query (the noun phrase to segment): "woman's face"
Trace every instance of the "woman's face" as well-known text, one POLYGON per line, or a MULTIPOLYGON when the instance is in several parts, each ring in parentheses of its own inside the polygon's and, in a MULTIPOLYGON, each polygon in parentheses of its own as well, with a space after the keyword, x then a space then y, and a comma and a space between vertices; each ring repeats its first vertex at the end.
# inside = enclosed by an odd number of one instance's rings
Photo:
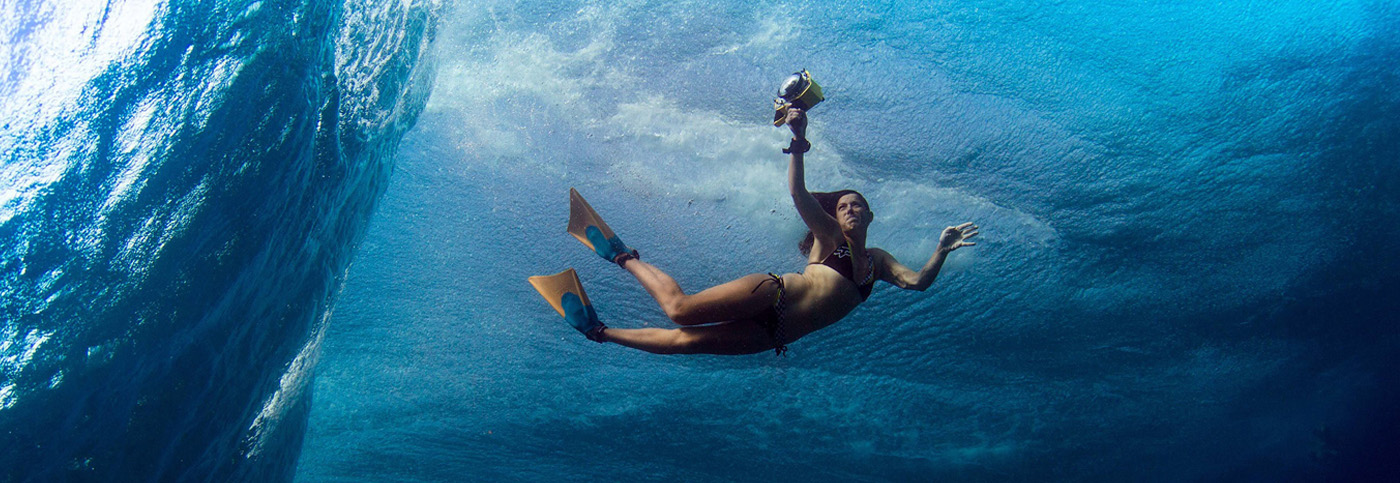
POLYGON ((853 230, 862 227, 867 226, 873 218, 873 214, 870 212, 868 207, 859 195, 851 193, 843 196, 838 200, 836 211, 836 218, 843 231, 853 230))

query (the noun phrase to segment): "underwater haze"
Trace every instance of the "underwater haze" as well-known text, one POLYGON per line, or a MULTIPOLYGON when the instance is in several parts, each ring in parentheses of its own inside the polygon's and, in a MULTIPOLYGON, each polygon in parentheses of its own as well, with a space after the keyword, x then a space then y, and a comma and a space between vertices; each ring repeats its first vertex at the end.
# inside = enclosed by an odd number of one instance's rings
POLYGON ((1155 2, 438 2, 433 0, 167 1, 5 0, 0 14, 0 481, 1393 481, 1400 478, 1400 326, 1400 3, 1394 0, 1155 2), (692 292, 751 273, 802 271, 796 244, 804 230, 786 190, 787 130, 769 124, 777 84, 804 67, 822 84, 827 100, 812 110, 806 184, 814 190, 860 189, 875 215, 870 242, 915 267, 929 258, 943 227, 971 220, 982 227, 977 246, 955 251, 931 289, 913 293, 884 285, 843 321, 791 344, 787 356, 661 356, 584 340, 525 281, 575 267, 603 321, 614 327, 673 327, 637 281, 566 235, 568 188, 577 188, 629 245, 692 292))
POLYGON ((327 328, 299 481, 1201 481, 1355 480, 1397 475, 1397 305, 1400 234, 1400 4, 1388 0, 1341 2, 632 2, 460 2, 439 24, 437 76, 430 101, 400 149, 396 170, 327 328), (801 67, 812 71, 828 98, 811 112, 808 186, 815 190, 859 189, 873 205, 872 242, 913 266, 927 261, 944 226, 972 220, 982 227, 977 246, 957 251, 927 293, 884 286, 844 321, 793 343, 787 356, 660 356, 588 341, 564 323, 524 279, 575 267, 603 321, 614 327, 672 327, 637 282, 566 235, 568 189, 576 186, 626 242, 692 292, 751 273, 800 271, 805 261, 795 249, 803 230, 786 190, 786 129, 771 127, 769 106, 780 80, 801 67))

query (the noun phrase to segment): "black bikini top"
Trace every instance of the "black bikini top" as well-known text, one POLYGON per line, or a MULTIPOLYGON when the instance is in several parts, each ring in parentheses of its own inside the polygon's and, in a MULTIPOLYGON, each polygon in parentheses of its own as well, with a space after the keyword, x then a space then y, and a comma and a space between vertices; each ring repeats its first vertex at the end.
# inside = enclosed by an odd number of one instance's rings
POLYGON ((873 288, 875 268, 872 255, 867 251, 867 263, 871 270, 863 280, 858 282, 855 278, 850 248, 848 244, 843 243, 824 259, 820 263, 833 269, 856 285, 863 301, 868 298, 873 288))

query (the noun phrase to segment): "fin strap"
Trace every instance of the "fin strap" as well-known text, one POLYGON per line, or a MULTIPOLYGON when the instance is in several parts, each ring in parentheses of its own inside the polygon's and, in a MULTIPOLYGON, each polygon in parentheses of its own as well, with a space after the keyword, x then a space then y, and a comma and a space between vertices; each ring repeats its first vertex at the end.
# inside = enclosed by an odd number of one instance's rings
POLYGON ((638 251, 633 249, 629 252, 623 252, 617 255, 613 260, 619 267, 625 268, 625 262, 632 260, 640 260, 640 255, 638 251))

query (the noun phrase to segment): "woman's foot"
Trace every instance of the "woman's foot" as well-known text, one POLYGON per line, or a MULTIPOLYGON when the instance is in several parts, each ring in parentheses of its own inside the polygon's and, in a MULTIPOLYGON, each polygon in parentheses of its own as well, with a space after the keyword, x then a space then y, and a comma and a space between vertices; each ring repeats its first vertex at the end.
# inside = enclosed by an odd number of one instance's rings
POLYGON ((604 332, 608 327, 600 322, 598 325, 584 334, 586 338, 592 341, 600 343, 605 342, 604 337, 604 332))
POLYGON ((568 323, 587 338, 596 342, 603 342, 602 337, 603 331, 608 327, 599 320, 593 307, 585 302, 577 295, 573 293, 566 293, 561 298, 560 303, 565 318, 568 323))

